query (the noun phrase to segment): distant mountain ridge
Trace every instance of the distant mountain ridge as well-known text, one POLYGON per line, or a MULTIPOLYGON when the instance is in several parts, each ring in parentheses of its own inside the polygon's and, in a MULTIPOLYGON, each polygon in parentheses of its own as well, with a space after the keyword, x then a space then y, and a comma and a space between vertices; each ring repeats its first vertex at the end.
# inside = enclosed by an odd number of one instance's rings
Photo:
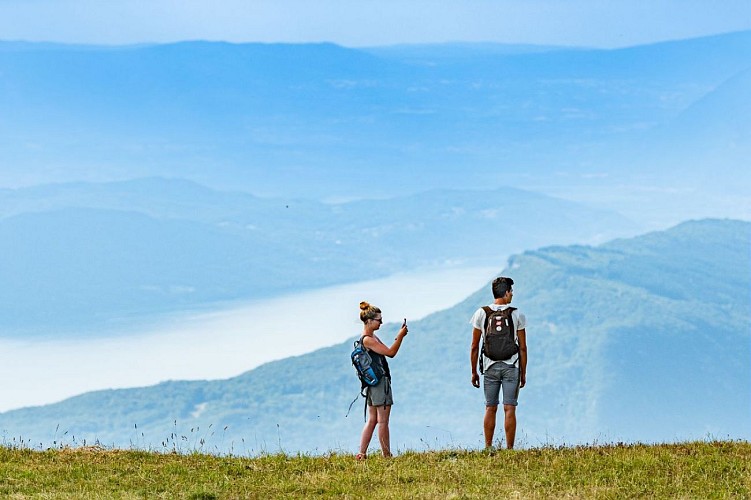
MULTIPOLYGON (((729 79, 749 69, 750 31, 615 50, 559 49, 524 50, 479 44, 351 49, 329 44, 237 44, 201 42, 102 48, 0 43, 0 105, 9 121, 0 123, 0 151, 5 185, 25 185, 65 180, 109 180, 156 175, 185 178, 222 188, 235 187, 264 195, 320 198, 349 195, 364 188, 359 172, 368 173, 367 188, 380 198, 436 188, 510 185, 532 182, 576 184, 606 172, 614 182, 641 180, 659 172, 662 180, 685 174, 680 163, 663 161, 673 148, 691 147, 692 140, 671 133, 642 156, 635 155, 646 138, 729 79)), ((710 156, 693 162, 692 168, 711 173, 717 169, 710 156)), ((741 153, 723 158, 734 167, 744 162, 741 153)), ((733 125, 731 133, 748 133, 743 123, 733 125)), ((701 126, 704 116, 700 113, 690 118, 694 126, 701 126)), ((733 170, 722 168, 723 180, 733 179, 733 170)))
MULTIPOLYGON (((751 287, 751 263, 748 258, 751 223, 731 220, 689 221, 667 230, 593 246, 548 247, 514 256, 503 273, 516 279, 515 305, 527 315, 529 352, 528 386, 520 393, 518 442, 523 446, 620 441, 669 441, 706 438, 750 439, 751 371, 751 315, 748 292, 751 287)), ((89 393, 52 405, 0 413, 0 427, 7 436, 23 436, 31 443, 46 442, 63 435, 120 446, 134 445, 169 450, 172 440, 204 440, 206 451, 231 451, 242 454, 277 450, 321 452, 355 448, 362 422, 357 406, 348 418, 343 417, 359 386, 348 360, 350 341, 312 353, 271 363, 225 381, 167 382, 152 387, 89 393)), ((481 442, 483 403, 481 392, 471 387, 467 363, 470 335, 469 317, 476 308, 490 301, 490 290, 483 288, 456 306, 413 323, 400 354, 391 362, 396 403, 390 420, 395 448, 477 447, 481 442)), ((379 333, 384 339, 397 329, 396 324, 386 324, 379 333)), ((400 312, 384 311, 385 318, 400 312)))
POLYGON ((72 183, 0 191, 0 335, 6 337, 60 335, 90 335, 126 327, 128 323, 158 314, 211 307, 226 301, 238 301, 380 277, 420 267, 484 263, 527 247, 583 241, 600 241, 618 235, 633 234, 638 226, 620 215, 513 188, 480 191, 442 190, 390 199, 331 204, 299 199, 261 198, 240 192, 217 191, 185 180, 151 178, 112 183, 72 183))

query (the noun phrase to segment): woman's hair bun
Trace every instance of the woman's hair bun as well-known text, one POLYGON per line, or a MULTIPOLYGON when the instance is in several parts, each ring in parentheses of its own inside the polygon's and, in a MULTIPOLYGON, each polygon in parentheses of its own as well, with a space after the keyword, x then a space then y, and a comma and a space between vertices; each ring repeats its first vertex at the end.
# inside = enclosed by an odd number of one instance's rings
POLYGON ((381 313, 381 310, 378 308, 365 301, 361 301, 359 306, 361 311, 360 314, 360 319, 365 322, 370 319, 374 319, 377 315, 381 313))

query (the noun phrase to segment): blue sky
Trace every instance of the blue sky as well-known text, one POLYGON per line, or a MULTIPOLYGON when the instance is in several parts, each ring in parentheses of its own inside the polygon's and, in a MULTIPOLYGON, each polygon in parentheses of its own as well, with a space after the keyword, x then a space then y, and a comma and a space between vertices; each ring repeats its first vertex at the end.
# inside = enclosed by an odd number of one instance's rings
POLYGON ((237 42, 313 42, 326 41, 354 47, 358 46, 459 41, 480 41, 608 47, 617 47, 751 29, 751 1, 743 0, 377 0, 0 0, 0 40, 50 41, 72 43, 122 44, 204 39, 237 42))

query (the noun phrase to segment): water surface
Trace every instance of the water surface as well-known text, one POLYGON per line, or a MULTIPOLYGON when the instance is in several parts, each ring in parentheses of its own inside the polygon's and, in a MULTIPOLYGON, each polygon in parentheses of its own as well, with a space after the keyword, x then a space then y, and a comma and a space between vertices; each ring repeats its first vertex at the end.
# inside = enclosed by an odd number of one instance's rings
MULTIPOLYGON (((305 353, 341 342, 359 334, 363 328, 358 316, 358 304, 362 299, 382 308, 385 323, 419 319, 432 312, 451 307, 490 281, 499 267, 452 267, 403 273, 386 278, 331 287, 236 305, 212 312, 179 314, 127 335, 103 335, 96 339, 21 341, 15 340, 0 340, 3 362, 0 366, 0 379, 7 381, 0 396, 0 411, 55 402, 80 393, 101 389, 145 386, 168 380, 218 379, 232 377, 266 362, 305 353)), ((399 326, 385 324, 384 329, 395 329, 399 326)), ((419 335, 419 331, 411 330, 410 335, 419 335)))

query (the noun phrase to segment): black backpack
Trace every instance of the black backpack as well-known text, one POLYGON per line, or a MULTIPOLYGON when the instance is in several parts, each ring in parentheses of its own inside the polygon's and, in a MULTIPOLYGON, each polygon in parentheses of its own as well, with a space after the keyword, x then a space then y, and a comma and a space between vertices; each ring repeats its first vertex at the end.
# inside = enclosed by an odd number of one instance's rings
POLYGON ((486 314, 484 329, 484 339, 482 349, 482 354, 494 361, 506 360, 519 352, 519 348, 516 342, 516 333, 512 313, 516 308, 509 307, 495 311, 486 305, 483 309, 486 314))

